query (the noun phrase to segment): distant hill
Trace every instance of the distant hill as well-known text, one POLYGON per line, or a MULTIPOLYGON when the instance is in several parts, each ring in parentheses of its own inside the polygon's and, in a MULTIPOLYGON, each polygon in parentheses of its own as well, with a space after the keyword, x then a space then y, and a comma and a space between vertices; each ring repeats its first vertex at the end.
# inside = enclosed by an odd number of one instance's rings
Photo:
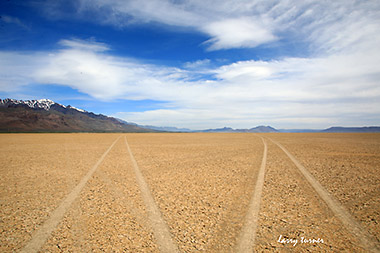
POLYGON ((279 132, 278 130, 270 126, 257 126, 257 127, 249 129, 249 132, 262 133, 266 133, 279 132))
POLYGON ((276 132, 289 133, 316 133, 320 132, 331 133, 361 133, 380 132, 380 127, 375 126, 367 127, 333 127, 326 129, 317 130, 313 129, 282 129, 278 130, 270 126, 258 126, 253 128, 247 129, 235 129, 228 127, 213 129, 209 129, 197 131, 195 132, 199 132, 222 133, 272 133, 276 132))
POLYGON ((235 129, 228 127, 213 129, 209 129, 197 131, 197 132, 201 132, 220 133, 262 133, 267 133, 278 132, 278 130, 270 126, 258 126, 253 128, 247 129, 235 129))
POLYGON ((138 125, 141 127, 145 128, 159 131, 174 132, 192 132, 192 130, 187 128, 181 128, 165 126, 163 127, 147 125, 138 125))
POLYGON ((227 127, 223 127, 225 128, 210 129, 195 131, 198 132, 213 133, 225 133, 234 132, 235 130, 231 128, 227 127))
POLYGON ((380 132, 380 127, 372 126, 370 127, 332 127, 325 129, 315 130, 317 129, 279 129, 280 132, 287 133, 363 133, 380 132))
POLYGON ((278 129, 279 132, 286 133, 317 133, 322 131, 323 130, 309 129, 278 129))
POLYGON ((117 119, 103 115, 90 112, 70 106, 65 106, 48 99, 32 100, 0 99, 0 132, 152 132, 153 130, 146 129, 135 125, 122 122, 117 119))
POLYGON ((334 133, 359 133, 380 132, 380 127, 375 126, 371 126, 369 127, 332 127, 321 131, 321 132, 334 133))

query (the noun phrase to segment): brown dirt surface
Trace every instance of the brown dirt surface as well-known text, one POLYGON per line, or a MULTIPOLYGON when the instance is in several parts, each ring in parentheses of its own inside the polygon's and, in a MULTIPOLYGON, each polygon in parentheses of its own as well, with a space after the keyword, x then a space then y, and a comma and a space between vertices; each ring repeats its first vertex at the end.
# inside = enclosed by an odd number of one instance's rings
MULTIPOLYGON (((0 134, 0 252, 18 251, 26 245, 64 200, 83 179, 117 138, 121 136, 93 173, 41 248, 41 252, 159 252, 159 246, 144 198, 134 170, 134 165, 124 140, 126 136, 133 156, 173 240, 180 252, 235 252, 238 239, 244 225, 263 157, 264 146, 260 136, 268 137, 282 144, 352 215, 366 230, 379 240, 380 180, 380 134, 287 134, 211 133, 145 133, 141 134, 0 134)), ((290 159, 277 145, 267 139, 267 157, 254 250, 258 252, 268 251, 283 252, 295 251, 330 252, 366 252, 359 240, 347 229, 315 191, 290 159), (302 238, 324 240, 317 242, 301 242, 302 238), (298 239, 296 246, 289 241, 298 239)))
POLYGON ((321 184, 347 208, 357 221, 375 237, 380 242, 380 134, 339 134, 325 133, 323 134, 290 134, 270 135, 270 137, 279 142, 300 161, 321 184))
POLYGON ((158 251, 154 241, 153 234, 145 212, 145 207, 142 201, 140 191, 137 185, 125 144, 121 138, 104 160, 92 178, 83 190, 77 201, 68 212, 64 219, 45 246, 42 251, 46 252, 59 251, 89 252, 98 251, 107 251, 118 250, 128 252, 156 252, 158 251))
POLYGON ((128 141, 139 165, 168 224, 181 251, 186 252, 204 250, 211 252, 218 252, 233 251, 236 241, 241 229, 252 193, 258 170, 259 170, 263 153, 263 145, 261 139, 253 135, 226 134, 171 134, 169 139, 167 135, 158 134, 145 135, 128 137, 128 141))
POLYGON ((111 135, 65 134, 0 134, 0 140, 0 174, 0 189, 1 206, 0 210, 1 224, 0 251, 4 252, 18 250, 31 238, 32 232, 39 228, 48 218, 50 213, 55 210, 62 200, 75 186, 111 144, 115 137, 111 135))
POLYGON ((333 214, 295 167, 293 163, 289 160, 284 152, 274 144, 268 141, 268 152, 267 169, 263 193, 261 210, 260 215, 260 223, 257 236, 257 241, 255 249, 256 252, 268 251, 283 252, 299 251, 304 252, 338 252, 346 250, 352 252, 366 252, 363 248, 359 247, 359 241, 348 232, 341 223, 333 214), (323 239, 323 243, 301 243, 302 237, 306 239, 323 239), (291 240, 297 240, 297 244, 291 243, 278 243, 279 237, 291 240))

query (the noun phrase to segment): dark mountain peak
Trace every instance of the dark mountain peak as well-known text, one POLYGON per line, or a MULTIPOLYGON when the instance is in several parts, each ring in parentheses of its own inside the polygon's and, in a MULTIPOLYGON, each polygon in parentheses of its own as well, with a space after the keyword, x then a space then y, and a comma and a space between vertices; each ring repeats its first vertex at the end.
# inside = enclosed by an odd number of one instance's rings
POLYGON ((32 100, 20 100, 6 98, 8 99, 0 99, 0 132, 144 132, 153 131, 137 126, 121 122, 112 117, 107 116, 90 112, 70 106, 65 106, 48 99, 32 100))
POLYGON ((259 126, 249 129, 250 132, 255 132, 266 133, 275 132, 279 132, 278 130, 270 126, 266 126, 260 125, 262 126, 259 126))

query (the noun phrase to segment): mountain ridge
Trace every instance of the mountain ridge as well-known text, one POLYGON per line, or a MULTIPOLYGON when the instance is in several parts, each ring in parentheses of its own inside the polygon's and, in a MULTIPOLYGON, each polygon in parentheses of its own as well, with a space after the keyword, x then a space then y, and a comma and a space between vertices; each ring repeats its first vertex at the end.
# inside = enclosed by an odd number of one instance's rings
POLYGON ((380 132, 380 127, 376 126, 372 126, 356 127, 346 127, 334 126, 336 127, 331 127, 323 130, 320 132, 331 133, 367 133, 365 132, 371 133, 376 132, 380 132))
POLYGON ((91 112, 68 105, 66 106, 55 102, 49 99, 29 100, 21 100, 6 98, 8 99, 0 99, 0 132, 194 132, 217 133, 274 133, 278 132, 287 133, 355 133, 380 132, 380 126, 350 127, 342 127, 336 126, 325 129, 316 130, 310 129, 276 129, 270 126, 266 126, 262 125, 247 129, 235 129, 228 127, 200 130, 195 130, 166 126, 167 127, 145 125, 141 125, 116 118, 91 112))
POLYGON ((48 99, 32 100, 0 99, 0 132, 155 132, 154 130, 142 128, 136 125, 128 124, 119 121, 115 118, 106 116, 101 114, 97 114, 73 107, 69 105, 65 106, 48 99))
POLYGON ((198 132, 223 133, 280 133, 375 133, 380 132, 380 126, 375 126, 353 127, 332 127, 325 129, 276 129, 270 126, 259 126, 249 129, 235 129, 228 127, 219 128, 194 131, 192 132, 198 132))
POLYGON ((210 129, 195 131, 193 132, 200 132, 219 133, 217 132, 224 133, 222 132, 231 133, 268 133, 279 132, 278 130, 270 126, 266 126, 260 125, 262 126, 258 126, 248 129, 234 129, 230 127, 217 128, 215 129, 210 129))

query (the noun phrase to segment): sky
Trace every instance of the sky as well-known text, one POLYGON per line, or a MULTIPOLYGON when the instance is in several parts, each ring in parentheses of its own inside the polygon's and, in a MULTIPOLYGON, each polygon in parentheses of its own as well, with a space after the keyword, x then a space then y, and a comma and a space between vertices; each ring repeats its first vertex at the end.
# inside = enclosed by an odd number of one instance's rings
POLYGON ((301 128, 320 129, 332 126, 369 126, 380 125, 380 1, 338 0, 333 1, 313 0, 144 0, 4 0, 0 2, 0 98, 31 99, 47 98, 59 103, 118 118, 143 125, 171 126, 196 130, 221 127, 250 128, 260 125, 269 125, 280 129, 301 128))

